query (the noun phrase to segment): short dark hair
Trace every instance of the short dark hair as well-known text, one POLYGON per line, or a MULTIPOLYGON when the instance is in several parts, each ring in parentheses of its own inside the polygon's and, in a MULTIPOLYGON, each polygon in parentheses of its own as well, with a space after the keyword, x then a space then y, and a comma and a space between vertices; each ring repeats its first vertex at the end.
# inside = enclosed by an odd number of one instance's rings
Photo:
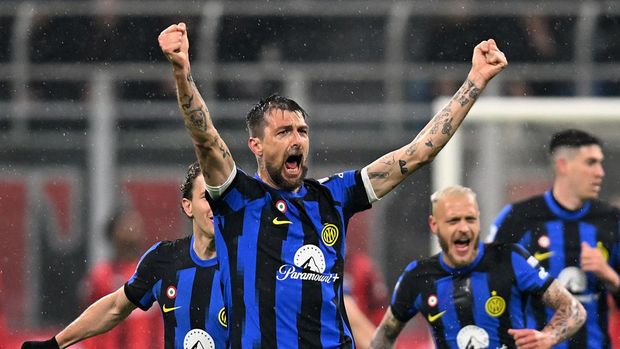
POLYGON ((549 153, 553 154, 557 148, 561 147, 578 148, 584 146, 592 145, 596 145, 601 146, 600 140, 586 132, 580 130, 574 129, 568 129, 555 133, 552 137, 549 146, 549 153))
POLYGON ((201 170, 200 166, 198 162, 195 162, 188 166, 184 182, 179 186, 182 196, 182 198, 185 198, 191 201, 192 197, 193 183, 196 178, 201 174, 201 170))
POLYGON ((307 113, 298 103, 291 99, 275 94, 273 94, 268 97, 261 100, 251 108, 246 117, 246 127, 251 137, 262 137, 263 135, 264 119, 265 113, 272 109, 278 109, 295 112, 300 112, 305 120, 307 117, 307 113))

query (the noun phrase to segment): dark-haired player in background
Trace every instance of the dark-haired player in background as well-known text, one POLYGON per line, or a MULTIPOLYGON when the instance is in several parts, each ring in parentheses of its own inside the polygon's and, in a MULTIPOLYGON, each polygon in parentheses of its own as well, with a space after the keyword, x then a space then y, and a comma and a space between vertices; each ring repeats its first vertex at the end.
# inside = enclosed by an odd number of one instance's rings
MULTIPOLYGON (((489 241, 520 243, 583 304, 588 314, 586 325, 568 341, 555 348, 582 348, 594 349, 611 347, 607 326, 608 320, 607 292, 614 294, 620 290, 620 279, 618 272, 620 265, 620 253, 619 232, 620 210, 598 199, 604 175, 603 162, 604 157, 600 141, 595 137, 581 130, 569 129, 557 133, 552 136, 549 149, 554 171, 553 187, 545 193, 505 207, 496 219, 489 236, 489 241)), ((550 311, 539 303, 534 302, 528 306, 528 327, 539 328, 550 318, 550 311)))
POLYGON ((533 257, 517 244, 484 244, 480 242, 480 214, 475 194, 471 189, 459 186, 451 186, 438 191, 431 196, 432 213, 429 219, 429 226, 438 239, 442 251, 435 256, 410 263, 398 280, 390 305, 372 340, 371 348, 391 348, 407 321, 418 313, 422 313, 429 323, 437 347, 443 349, 454 348, 467 349, 548 348, 575 333, 585 320, 586 312, 574 297, 545 271, 533 257), (541 331, 525 328, 523 304, 529 298, 536 298, 553 308, 549 322, 541 331))
MULTIPOLYGON (((198 162, 189 166, 184 183, 180 187, 182 194, 181 206, 183 211, 192 221, 193 234, 177 240, 157 242, 143 256, 134 275, 124 286, 100 299, 83 312, 78 318, 54 337, 44 342, 25 342, 21 349, 36 348, 65 348, 82 340, 108 331, 117 325, 137 307, 147 311, 156 300, 161 308, 164 324, 164 341, 166 349, 222 349, 227 348, 227 319, 223 301, 215 252, 212 217, 212 211, 205 197, 205 184, 198 162)), ((133 343, 127 342, 124 347, 131 348, 133 343)))

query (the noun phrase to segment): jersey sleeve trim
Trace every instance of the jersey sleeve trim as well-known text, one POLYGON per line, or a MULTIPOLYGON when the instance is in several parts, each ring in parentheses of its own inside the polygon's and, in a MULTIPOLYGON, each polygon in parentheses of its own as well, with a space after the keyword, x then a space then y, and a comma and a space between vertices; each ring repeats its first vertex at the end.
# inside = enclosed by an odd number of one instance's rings
POLYGON ((125 295, 129 301, 137 307, 144 311, 145 311, 149 310, 152 305, 151 303, 147 306, 146 306, 140 302, 140 300, 134 298, 128 290, 129 284, 125 283, 123 289, 124 287, 124 291, 125 295))
POLYGON ((237 168, 235 163, 230 174, 226 180, 222 185, 218 186, 212 186, 205 184, 206 186, 206 190, 211 198, 214 200, 218 199, 226 190, 231 184, 236 176, 237 172, 237 168))
POLYGON ((361 170, 361 176, 368 199, 369 203, 371 204, 376 201, 380 200, 376 194, 373 188, 368 175, 368 165, 361 170))

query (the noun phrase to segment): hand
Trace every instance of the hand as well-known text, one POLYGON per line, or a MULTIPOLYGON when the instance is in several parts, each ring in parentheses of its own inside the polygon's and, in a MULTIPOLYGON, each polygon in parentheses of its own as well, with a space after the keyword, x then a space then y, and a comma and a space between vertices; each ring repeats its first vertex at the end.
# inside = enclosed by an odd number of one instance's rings
POLYGON ((52 338, 46 341, 28 341, 23 343, 21 347, 21 349, 60 349, 60 347, 57 342, 55 337, 52 337, 52 338))
POLYGON ((586 272, 592 272, 600 279, 609 284, 616 287, 619 281, 616 273, 607 263, 606 259, 603 255, 602 251, 597 247, 591 247, 587 242, 581 242, 581 248, 580 261, 582 270, 586 272))
POLYGON ((472 67, 468 77, 477 87, 482 88, 495 76, 506 67, 508 63, 504 53, 499 50, 493 38, 479 43, 474 49, 472 60, 472 67))
POLYGON ((531 329, 509 329, 508 332, 514 339, 518 349, 546 349, 551 348, 555 344, 553 339, 550 334, 535 330, 531 329))
POLYGON ((189 40, 188 40, 186 24, 182 22, 171 25, 160 33, 158 40, 160 48, 168 60, 172 63, 174 68, 179 68, 183 70, 189 71, 189 40))

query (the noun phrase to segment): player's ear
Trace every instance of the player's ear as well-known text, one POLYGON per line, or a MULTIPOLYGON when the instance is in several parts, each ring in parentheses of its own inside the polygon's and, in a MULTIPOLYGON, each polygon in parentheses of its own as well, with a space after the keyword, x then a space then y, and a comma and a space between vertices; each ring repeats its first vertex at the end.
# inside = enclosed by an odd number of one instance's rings
POLYGON ((437 222, 434 216, 433 215, 429 215, 428 222, 430 228, 433 234, 437 235, 437 222))
POLYGON ((558 157, 554 162, 554 167, 557 174, 566 174, 568 171, 568 159, 565 157, 558 157))
POLYGON ((248 146, 255 156, 260 157, 262 157, 263 153, 262 144, 261 140, 257 137, 250 137, 248 140, 248 146))
POLYGON ((186 198, 183 198, 181 204, 182 207, 185 214, 191 219, 193 219, 193 213, 191 201, 186 198))

